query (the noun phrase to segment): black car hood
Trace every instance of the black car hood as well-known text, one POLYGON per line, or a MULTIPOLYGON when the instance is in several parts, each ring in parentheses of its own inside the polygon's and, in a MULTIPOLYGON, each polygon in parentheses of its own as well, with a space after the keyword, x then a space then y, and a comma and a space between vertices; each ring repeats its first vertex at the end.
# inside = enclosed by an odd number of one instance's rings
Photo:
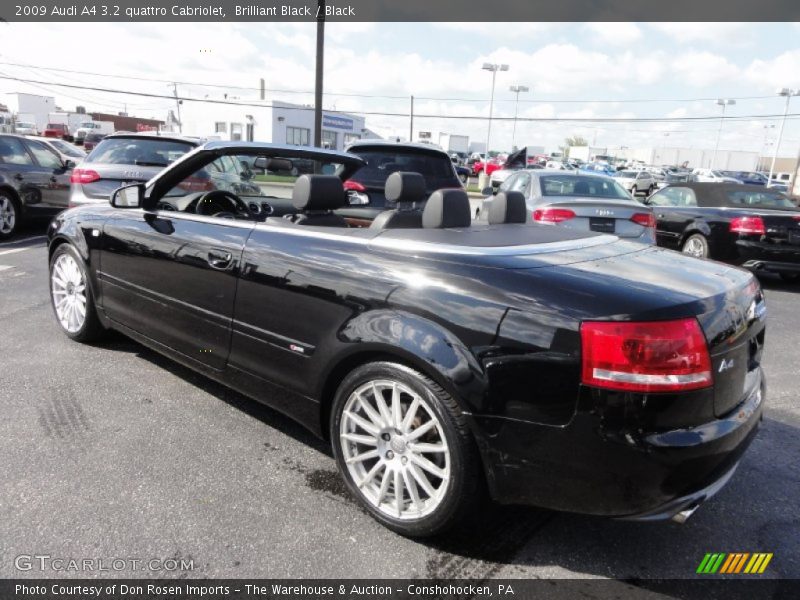
POLYGON ((527 166, 527 148, 525 145, 523 148, 509 155, 503 167, 505 169, 519 169, 527 166))

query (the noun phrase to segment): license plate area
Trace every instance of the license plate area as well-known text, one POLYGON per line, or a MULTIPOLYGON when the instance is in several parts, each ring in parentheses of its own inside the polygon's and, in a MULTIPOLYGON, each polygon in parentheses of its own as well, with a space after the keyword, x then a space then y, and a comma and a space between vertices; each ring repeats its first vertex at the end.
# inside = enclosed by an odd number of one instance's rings
POLYGON ((604 233, 615 233, 615 219, 610 218, 593 217, 589 219, 590 223, 589 222, 590 230, 592 231, 604 233))

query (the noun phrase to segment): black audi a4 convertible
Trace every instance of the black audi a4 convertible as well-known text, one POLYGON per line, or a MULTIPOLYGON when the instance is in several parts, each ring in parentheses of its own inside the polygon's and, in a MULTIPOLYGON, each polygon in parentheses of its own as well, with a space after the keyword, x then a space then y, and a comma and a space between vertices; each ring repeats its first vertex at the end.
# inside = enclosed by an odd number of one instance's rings
POLYGON ((341 474, 354 497, 383 525, 409 536, 426 536, 442 531, 475 509, 486 492, 496 501, 629 519, 685 519, 728 481, 757 430, 766 389, 761 364, 765 335, 765 304, 759 285, 749 271, 599 234, 526 222, 525 198, 512 192, 497 195, 486 222, 472 223, 467 195, 460 189, 442 189, 427 197, 420 174, 399 171, 387 178, 386 193, 398 208, 364 228, 353 227, 335 211, 347 202, 343 184, 364 162, 354 154, 253 143, 209 142, 180 158, 147 183, 120 187, 107 205, 88 205, 61 212, 49 228, 50 291, 56 319, 69 338, 89 343, 111 328, 292 417, 331 443, 341 474), (285 169, 293 159, 313 162, 313 173, 300 176, 292 188, 253 185, 210 190, 192 185, 196 173, 227 157, 285 169))

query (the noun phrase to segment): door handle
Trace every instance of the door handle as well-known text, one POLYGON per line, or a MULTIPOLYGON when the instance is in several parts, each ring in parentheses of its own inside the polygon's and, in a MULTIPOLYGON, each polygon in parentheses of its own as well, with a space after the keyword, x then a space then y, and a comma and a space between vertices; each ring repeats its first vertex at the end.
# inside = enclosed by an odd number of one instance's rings
POLYGON ((226 269, 231 265, 233 257, 231 253, 223 251, 209 251, 207 257, 207 262, 212 268, 219 269, 226 269))
POLYGON ((24 179, 22 175, 20 173, 16 173, 14 176, 14 179, 18 181, 22 181, 24 179))
POLYGON ((658 214, 655 216, 660 219, 665 217, 665 214, 661 213, 663 214, 658 214))

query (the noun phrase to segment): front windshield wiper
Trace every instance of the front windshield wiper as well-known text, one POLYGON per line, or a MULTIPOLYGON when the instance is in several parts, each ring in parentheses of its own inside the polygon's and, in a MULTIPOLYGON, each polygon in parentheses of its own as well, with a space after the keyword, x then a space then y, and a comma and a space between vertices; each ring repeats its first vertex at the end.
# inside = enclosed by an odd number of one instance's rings
POLYGON ((149 166, 164 167, 168 166, 168 163, 162 162, 153 162, 134 160, 134 164, 138 166, 149 166))

